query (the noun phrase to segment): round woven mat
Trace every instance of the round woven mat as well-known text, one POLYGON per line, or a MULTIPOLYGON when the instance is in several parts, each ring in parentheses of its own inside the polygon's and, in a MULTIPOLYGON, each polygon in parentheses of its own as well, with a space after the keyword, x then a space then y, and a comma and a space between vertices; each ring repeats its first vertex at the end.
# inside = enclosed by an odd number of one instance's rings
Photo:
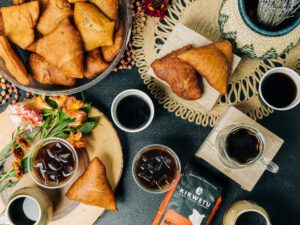
POLYGON ((173 112, 177 116, 200 125, 207 126, 214 126, 229 106, 234 105, 254 119, 260 119, 267 116, 274 111, 262 105, 259 100, 257 90, 261 76, 268 70, 277 66, 287 66, 294 69, 300 69, 300 48, 299 43, 286 57, 262 61, 243 58, 235 71, 230 78, 227 94, 221 97, 218 102, 212 110, 208 112, 202 107, 177 97, 172 91, 147 73, 149 66, 156 58, 157 54, 170 34, 175 24, 179 22, 213 41, 220 39, 220 34, 218 26, 218 17, 222 1, 218 0, 179 0, 169 7, 167 14, 164 20, 160 20, 156 18, 149 18, 143 32, 133 35, 133 44, 135 48, 136 62, 141 77, 154 96, 168 111, 173 112))

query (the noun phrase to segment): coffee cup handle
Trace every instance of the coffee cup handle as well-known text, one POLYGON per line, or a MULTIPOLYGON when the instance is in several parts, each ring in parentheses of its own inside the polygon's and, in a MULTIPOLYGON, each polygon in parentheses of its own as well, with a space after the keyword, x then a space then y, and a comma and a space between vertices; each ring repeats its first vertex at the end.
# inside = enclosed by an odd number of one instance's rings
POLYGON ((5 209, 2 213, 1 211, 0 218, 0 225, 12 225, 7 219, 7 217, 5 213, 6 210, 5 209))
POLYGON ((279 166, 277 164, 265 157, 262 157, 261 160, 260 160, 263 165, 265 165, 267 170, 273 173, 277 173, 279 170, 279 166))

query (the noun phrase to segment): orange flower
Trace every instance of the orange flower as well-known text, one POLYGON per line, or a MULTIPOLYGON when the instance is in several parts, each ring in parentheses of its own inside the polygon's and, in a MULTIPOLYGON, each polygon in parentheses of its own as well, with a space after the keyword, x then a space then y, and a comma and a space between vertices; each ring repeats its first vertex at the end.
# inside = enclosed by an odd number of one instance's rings
POLYGON ((70 132, 70 136, 67 139, 68 142, 73 146, 78 149, 86 147, 85 146, 85 141, 84 137, 80 131, 79 131, 75 134, 74 132, 70 132))
POLYGON ((73 96, 67 98, 65 103, 65 107, 64 107, 66 111, 76 111, 83 107, 85 105, 82 101, 78 100, 73 96))
POLYGON ((72 96, 73 97, 68 97, 62 109, 64 113, 71 117, 69 118, 75 119, 75 121, 69 125, 72 126, 77 126, 81 125, 84 120, 85 120, 87 116, 85 112, 79 109, 82 108, 85 104, 81 101, 76 99, 76 98, 72 96))
POLYGON ((59 109, 63 107, 65 103, 68 98, 67 96, 53 96, 48 98, 56 102, 58 107, 57 108, 59 109))
POLYGON ((23 177, 23 173, 21 163, 21 161, 14 161, 12 164, 13 169, 14 169, 16 174, 16 178, 19 180, 23 177))

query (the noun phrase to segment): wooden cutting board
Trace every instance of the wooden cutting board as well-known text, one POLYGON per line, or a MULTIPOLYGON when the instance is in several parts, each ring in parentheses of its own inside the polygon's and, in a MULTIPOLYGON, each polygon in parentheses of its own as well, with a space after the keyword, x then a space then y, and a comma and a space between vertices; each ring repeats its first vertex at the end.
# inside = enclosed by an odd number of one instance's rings
MULTIPOLYGON (((90 135, 86 136, 87 143, 86 147, 86 151, 78 152, 80 160, 79 165, 79 169, 75 175, 74 180, 82 174, 87 166, 89 161, 96 157, 97 157, 102 161, 106 168, 108 179, 113 189, 115 189, 121 177, 123 166, 123 156, 121 144, 118 136, 114 128, 111 123, 101 111, 95 108, 90 111, 90 116, 100 116, 100 124, 94 129, 90 135)), ((64 195, 64 194, 73 182, 72 180, 64 189, 52 191, 46 190, 49 195, 50 195, 54 205, 54 219, 49 225, 60 225, 65 224, 80 225, 84 224, 89 225, 94 223, 98 217, 102 215, 105 210, 99 207, 89 206, 69 200, 64 195)), ((12 134, 16 128, 14 124, 10 120, 8 113, 5 111, 0 114, 0 152, 11 140, 12 134)), ((36 186, 28 173, 22 179, 15 187, 5 190, 0 196, 0 211, 4 210, 6 202, 11 194, 18 189, 27 186, 36 186)), ((25 104, 33 104, 31 100, 25 104)))

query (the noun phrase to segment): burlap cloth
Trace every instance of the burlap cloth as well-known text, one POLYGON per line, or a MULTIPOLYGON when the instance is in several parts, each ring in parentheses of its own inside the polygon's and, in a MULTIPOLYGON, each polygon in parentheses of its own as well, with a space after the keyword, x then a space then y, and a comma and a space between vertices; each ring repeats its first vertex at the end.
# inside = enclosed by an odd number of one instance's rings
POLYGON ((157 18, 149 18, 143 32, 133 35, 133 45, 135 46, 136 62, 141 77, 155 98, 170 112, 174 112, 176 116, 180 117, 196 124, 206 126, 214 126, 229 106, 234 105, 254 119, 262 119, 274 111, 262 105, 259 100, 257 91, 259 82, 262 75, 268 70, 277 66, 287 66, 293 69, 300 70, 300 46, 299 44, 285 57, 263 61, 243 58, 235 71, 231 76, 227 94, 221 97, 218 102, 212 110, 208 112, 200 106, 195 106, 184 100, 178 97, 168 88, 152 77, 147 73, 149 65, 155 60, 157 54, 167 38, 175 24, 179 22, 209 39, 213 41, 220 39, 220 34, 218 24, 218 20, 219 12, 222 2, 221 0, 179 0, 168 8, 167 16, 161 21, 157 18))

